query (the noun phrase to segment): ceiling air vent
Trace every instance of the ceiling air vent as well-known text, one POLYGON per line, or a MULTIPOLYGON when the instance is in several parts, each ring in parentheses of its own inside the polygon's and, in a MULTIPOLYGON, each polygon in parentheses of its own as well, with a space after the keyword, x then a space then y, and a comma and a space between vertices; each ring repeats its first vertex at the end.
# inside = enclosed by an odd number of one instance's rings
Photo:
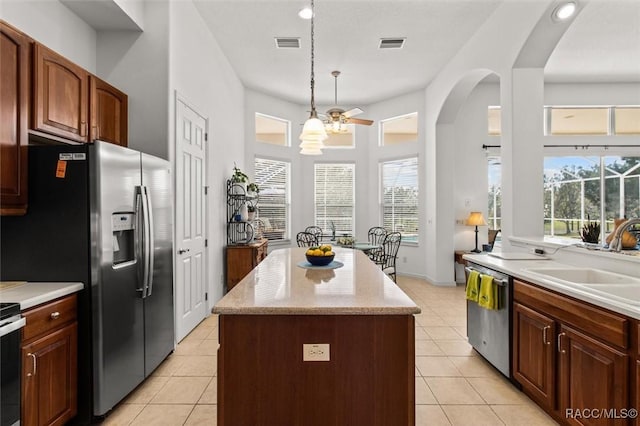
POLYGON ((276 47, 279 48, 300 48, 300 38, 290 37, 276 37, 275 39, 276 47))
POLYGON ((407 38, 381 38, 380 41, 379 45, 379 49, 401 49, 403 46, 406 39, 407 38))

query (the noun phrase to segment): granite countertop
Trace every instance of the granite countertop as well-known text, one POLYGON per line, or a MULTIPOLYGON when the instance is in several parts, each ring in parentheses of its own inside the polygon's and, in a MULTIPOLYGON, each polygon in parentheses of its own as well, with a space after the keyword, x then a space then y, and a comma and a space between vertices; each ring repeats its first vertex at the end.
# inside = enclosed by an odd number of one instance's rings
POLYGON ((5 285, 0 285, 0 302, 9 302, 20 303, 21 310, 25 310, 30 308, 50 301, 79 291, 84 288, 84 284, 80 282, 12 282, 5 285))
POLYGON ((307 269, 300 267, 298 263, 305 261, 305 248, 290 248, 274 250, 251 272, 214 306, 212 312, 218 314, 259 314, 292 315, 404 315, 420 313, 420 308, 387 276, 362 251, 335 247, 335 261, 343 262, 344 266, 336 269, 307 269))
POLYGON ((552 279, 527 271, 531 268, 580 268, 589 266, 581 266, 571 265, 540 257, 541 260, 503 259, 485 254, 466 254, 462 257, 471 262, 487 267, 540 286, 610 310, 640 320, 640 305, 635 304, 631 301, 626 302, 618 297, 609 296, 602 292, 594 291, 586 287, 571 283, 552 279))

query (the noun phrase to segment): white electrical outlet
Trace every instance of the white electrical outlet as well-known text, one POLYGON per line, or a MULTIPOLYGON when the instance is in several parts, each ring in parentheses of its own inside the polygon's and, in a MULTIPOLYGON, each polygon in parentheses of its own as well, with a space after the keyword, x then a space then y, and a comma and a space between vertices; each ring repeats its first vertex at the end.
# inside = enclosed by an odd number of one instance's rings
POLYGON ((303 344, 303 361, 330 361, 330 344, 303 344))

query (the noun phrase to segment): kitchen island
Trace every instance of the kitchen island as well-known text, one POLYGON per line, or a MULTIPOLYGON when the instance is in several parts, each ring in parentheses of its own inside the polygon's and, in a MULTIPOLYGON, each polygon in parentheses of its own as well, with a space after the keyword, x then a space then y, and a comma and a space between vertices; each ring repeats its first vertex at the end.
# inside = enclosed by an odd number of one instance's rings
POLYGON ((421 309, 361 251, 336 248, 335 261, 344 265, 336 269, 317 268, 309 269, 299 266, 305 262, 304 247, 274 251, 222 299, 212 309, 219 317, 218 388, 218 425, 413 425, 415 421, 415 373, 414 316, 421 309))

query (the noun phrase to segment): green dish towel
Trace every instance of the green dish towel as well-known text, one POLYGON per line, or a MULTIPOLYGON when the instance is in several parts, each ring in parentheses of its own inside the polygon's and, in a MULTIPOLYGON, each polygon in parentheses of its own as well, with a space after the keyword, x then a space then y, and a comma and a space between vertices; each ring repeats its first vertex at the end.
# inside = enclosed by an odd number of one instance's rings
POLYGON ((466 299, 471 301, 478 302, 479 292, 479 281, 480 275, 478 271, 472 270, 469 274, 467 281, 466 288, 466 299))
POLYGON ((480 275, 480 286, 478 300, 478 305, 482 307, 487 309, 496 310, 499 308, 498 297, 498 285, 494 283, 494 279, 491 275, 480 275))

